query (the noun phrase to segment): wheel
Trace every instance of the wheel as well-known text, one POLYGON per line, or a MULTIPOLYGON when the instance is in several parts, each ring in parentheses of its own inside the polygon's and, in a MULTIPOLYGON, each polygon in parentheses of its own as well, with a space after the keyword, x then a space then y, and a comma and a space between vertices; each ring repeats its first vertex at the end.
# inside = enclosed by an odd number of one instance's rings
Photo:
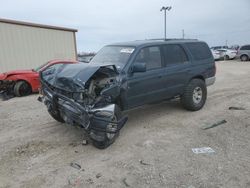
POLYGON ((240 57, 241 61, 248 61, 249 57, 247 55, 243 55, 240 57))
POLYGON ((60 111, 55 111, 51 109, 48 109, 48 111, 52 118, 53 118, 57 121, 61 123, 65 123, 65 122, 61 116, 59 112, 60 111))
POLYGON ((32 90, 30 84, 25 81, 19 81, 15 84, 14 88, 14 92, 15 96, 21 97, 22 96, 26 96, 30 94, 31 94, 32 90))
MULTIPOLYGON (((94 146, 99 149, 104 149, 111 145, 112 144, 113 144, 116 139, 119 135, 119 131, 115 133, 102 133, 106 135, 103 136, 105 137, 103 141, 99 141, 92 139, 93 143, 94 146)), ((122 116, 122 114, 119 106, 116 106, 115 108, 115 112, 113 117, 112 120, 112 121, 116 122, 119 121, 119 120, 122 116)), ((107 127, 108 130, 111 130, 116 128, 115 126, 117 125, 109 124, 107 127)))
POLYGON ((207 88, 204 81, 200 79, 195 79, 191 80, 184 90, 184 92, 181 98, 181 102, 184 108, 191 111, 196 111, 201 109, 204 105, 206 101, 207 95, 207 88))
POLYGON ((227 55, 225 55, 224 58, 225 60, 229 60, 231 58, 227 55))

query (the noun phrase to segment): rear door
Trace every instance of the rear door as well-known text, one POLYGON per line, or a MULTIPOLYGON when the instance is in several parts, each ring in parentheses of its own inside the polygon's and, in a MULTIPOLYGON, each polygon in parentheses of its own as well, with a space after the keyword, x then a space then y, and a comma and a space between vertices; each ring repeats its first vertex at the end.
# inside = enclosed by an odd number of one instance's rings
POLYGON ((163 85, 165 88, 165 93, 164 93, 166 98, 170 98, 176 95, 181 94, 186 83, 188 78, 189 68, 190 70, 190 64, 188 56, 185 51, 183 47, 179 44, 169 44, 161 46, 164 53, 164 62, 166 66, 165 70, 163 74, 163 85))
POLYGON ((163 88, 162 77, 164 70, 163 68, 161 51, 159 46, 152 46, 150 47, 146 47, 140 50, 135 59, 133 63, 146 63, 146 68, 147 68, 146 72, 142 72, 134 73, 129 76, 127 81, 128 85, 127 96, 127 101, 129 108, 135 107, 141 105, 152 102, 153 101, 159 100, 163 98, 163 88))

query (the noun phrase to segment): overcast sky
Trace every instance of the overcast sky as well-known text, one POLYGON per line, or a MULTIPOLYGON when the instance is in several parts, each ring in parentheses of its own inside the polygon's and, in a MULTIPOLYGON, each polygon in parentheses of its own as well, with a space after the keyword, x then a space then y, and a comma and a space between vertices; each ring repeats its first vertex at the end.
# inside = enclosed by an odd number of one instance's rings
POLYGON ((167 13, 167 38, 178 38, 182 36, 182 29, 184 29, 186 38, 197 38, 206 41, 210 46, 215 45, 224 45, 227 39, 229 45, 250 43, 250 0, 154 0, 70 0, 42 0, 38 1, 32 0, 0 0, 0 17, 5 18, 51 25, 74 28, 78 29, 77 38, 77 43, 78 51, 97 51, 104 45, 115 42, 128 41, 141 39, 160 38, 164 37, 163 12, 159 12, 162 6, 172 6, 172 10, 167 13))

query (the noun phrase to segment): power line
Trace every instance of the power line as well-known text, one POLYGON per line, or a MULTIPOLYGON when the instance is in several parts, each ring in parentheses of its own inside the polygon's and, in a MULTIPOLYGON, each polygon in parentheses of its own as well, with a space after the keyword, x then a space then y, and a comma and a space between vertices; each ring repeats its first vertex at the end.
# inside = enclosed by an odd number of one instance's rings
POLYGON ((211 35, 216 36, 223 34, 233 34, 245 32, 249 32, 250 30, 250 29, 248 29, 244 30, 233 31, 225 32, 214 33, 202 34, 190 34, 187 36, 195 36, 196 38, 198 37, 213 36, 211 35))

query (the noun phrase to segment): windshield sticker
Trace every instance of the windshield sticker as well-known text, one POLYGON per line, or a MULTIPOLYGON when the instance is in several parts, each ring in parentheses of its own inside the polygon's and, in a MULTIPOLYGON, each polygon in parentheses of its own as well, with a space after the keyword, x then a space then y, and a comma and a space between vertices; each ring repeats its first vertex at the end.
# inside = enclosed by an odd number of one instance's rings
POLYGON ((135 48, 124 48, 120 50, 120 53, 133 53, 134 49, 135 48))

